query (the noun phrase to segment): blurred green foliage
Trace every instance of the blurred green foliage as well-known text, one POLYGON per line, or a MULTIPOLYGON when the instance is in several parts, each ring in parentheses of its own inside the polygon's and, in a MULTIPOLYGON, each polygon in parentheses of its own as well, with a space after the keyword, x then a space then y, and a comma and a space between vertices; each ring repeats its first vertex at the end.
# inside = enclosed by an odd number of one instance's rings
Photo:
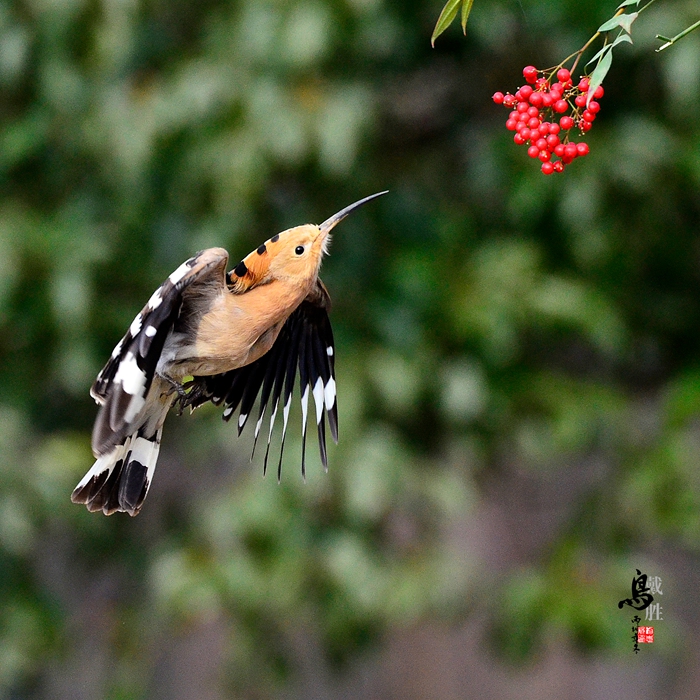
MULTIPOLYGON (((476 3, 467 39, 448 31, 433 52, 428 44, 437 6, 376 0, 176 1, 17 0, 0 5, 0 555, 0 697, 50 696, 57 664, 82 677, 88 697, 146 698, 167 641, 198 620, 225 619, 226 685, 250 697, 273 697, 299 669, 301 650, 318 645, 317 663, 339 670, 394 626, 434 616, 457 622, 482 600, 490 608, 496 647, 511 658, 523 658, 554 628, 585 650, 620 650, 616 597, 650 541, 697 553, 700 546, 700 372, 699 256, 700 187, 700 37, 692 35, 660 56, 653 53, 654 34, 691 23, 696 8, 690 0, 659 3, 635 24, 635 45, 618 50, 587 157, 558 177, 544 178, 513 144, 488 96, 495 90, 516 88, 524 64, 552 65, 582 44, 612 11, 603 0, 476 3), (168 421, 159 470, 143 514, 135 520, 90 514, 68 501, 74 485, 90 465, 91 381, 143 302, 170 271, 199 248, 223 244, 234 262, 278 229, 324 218, 351 201, 387 187, 392 193, 342 223, 322 272, 335 303, 341 438, 326 476, 317 464, 303 484, 298 473, 299 440, 287 447, 282 485, 260 479, 260 464, 247 465, 250 446, 211 409, 168 421), (498 483, 511 483, 514 474, 543 489, 560 509, 545 541, 496 571, 454 535, 454 524, 470 517, 498 483), (109 663, 84 677, 78 660, 89 652, 109 663)), ((521 530, 537 529, 513 492, 512 510, 521 530)))

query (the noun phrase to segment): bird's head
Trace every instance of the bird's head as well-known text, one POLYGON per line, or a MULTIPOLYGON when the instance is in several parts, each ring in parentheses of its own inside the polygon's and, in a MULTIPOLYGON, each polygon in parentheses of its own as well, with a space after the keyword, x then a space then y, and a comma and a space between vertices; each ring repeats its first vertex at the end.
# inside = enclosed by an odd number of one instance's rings
POLYGON ((272 237, 241 261, 230 274, 230 280, 235 291, 243 291, 257 285, 274 280, 284 279, 298 285, 313 283, 317 277, 323 256, 328 252, 331 230, 351 212, 367 202, 387 192, 383 191, 364 198, 346 207, 319 225, 307 224, 288 229, 272 237))

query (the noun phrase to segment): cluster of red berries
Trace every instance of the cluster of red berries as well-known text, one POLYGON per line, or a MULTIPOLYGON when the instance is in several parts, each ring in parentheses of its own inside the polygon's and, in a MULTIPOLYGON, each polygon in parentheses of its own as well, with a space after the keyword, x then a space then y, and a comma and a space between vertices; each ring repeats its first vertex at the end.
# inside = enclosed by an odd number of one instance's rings
POLYGON ((575 143, 570 137, 570 130, 576 127, 583 133, 589 131, 601 106, 596 100, 603 96, 604 92, 602 85, 596 88, 592 99, 588 102, 589 80, 585 77, 574 87, 569 69, 561 68, 556 73, 557 82, 549 84, 555 73, 545 78, 545 71, 539 71, 533 66, 526 66, 522 72, 527 84, 519 88, 515 94, 496 92, 493 96, 493 102, 512 108, 505 127, 514 132, 514 142, 519 145, 528 145, 528 155, 541 161, 541 170, 545 175, 563 171, 575 158, 589 154, 589 146, 584 142, 575 143))

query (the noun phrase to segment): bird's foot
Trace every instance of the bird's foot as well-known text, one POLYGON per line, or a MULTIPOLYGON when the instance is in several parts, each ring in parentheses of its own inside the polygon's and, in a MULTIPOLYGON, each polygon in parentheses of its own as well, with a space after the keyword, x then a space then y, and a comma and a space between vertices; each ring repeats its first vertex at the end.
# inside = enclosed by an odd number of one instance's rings
POLYGON ((167 396, 175 392, 177 393, 180 400, 184 400, 187 396, 187 392, 183 385, 179 382, 175 380, 167 375, 162 373, 158 373, 158 376, 167 384, 169 388, 167 392, 167 396))

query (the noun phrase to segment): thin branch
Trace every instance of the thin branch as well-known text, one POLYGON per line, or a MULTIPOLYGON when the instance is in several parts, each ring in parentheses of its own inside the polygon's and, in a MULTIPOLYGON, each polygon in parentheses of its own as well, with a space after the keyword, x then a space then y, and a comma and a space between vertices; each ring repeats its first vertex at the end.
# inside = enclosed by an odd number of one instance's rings
MULTIPOLYGON (((601 32, 596 32, 584 45, 581 49, 579 49, 574 55, 578 55, 571 69, 571 73, 573 74, 580 59, 583 54, 592 43, 600 36, 601 32)), ((613 16, 614 17, 620 16, 626 12, 624 7, 618 10, 613 16)), ((656 0, 650 0, 650 4, 656 0)), ((607 42, 607 36, 606 39, 607 42)))
POLYGON ((660 52, 672 45, 685 36, 699 27, 700 27, 700 20, 694 24, 690 26, 680 33, 674 37, 670 38, 660 35, 656 35, 656 38, 662 41, 666 42, 655 51, 660 52))
POLYGON ((650 0, 645 6, 638 10, 638 14, 640 14, 643 12, 657 0, 650 0))

